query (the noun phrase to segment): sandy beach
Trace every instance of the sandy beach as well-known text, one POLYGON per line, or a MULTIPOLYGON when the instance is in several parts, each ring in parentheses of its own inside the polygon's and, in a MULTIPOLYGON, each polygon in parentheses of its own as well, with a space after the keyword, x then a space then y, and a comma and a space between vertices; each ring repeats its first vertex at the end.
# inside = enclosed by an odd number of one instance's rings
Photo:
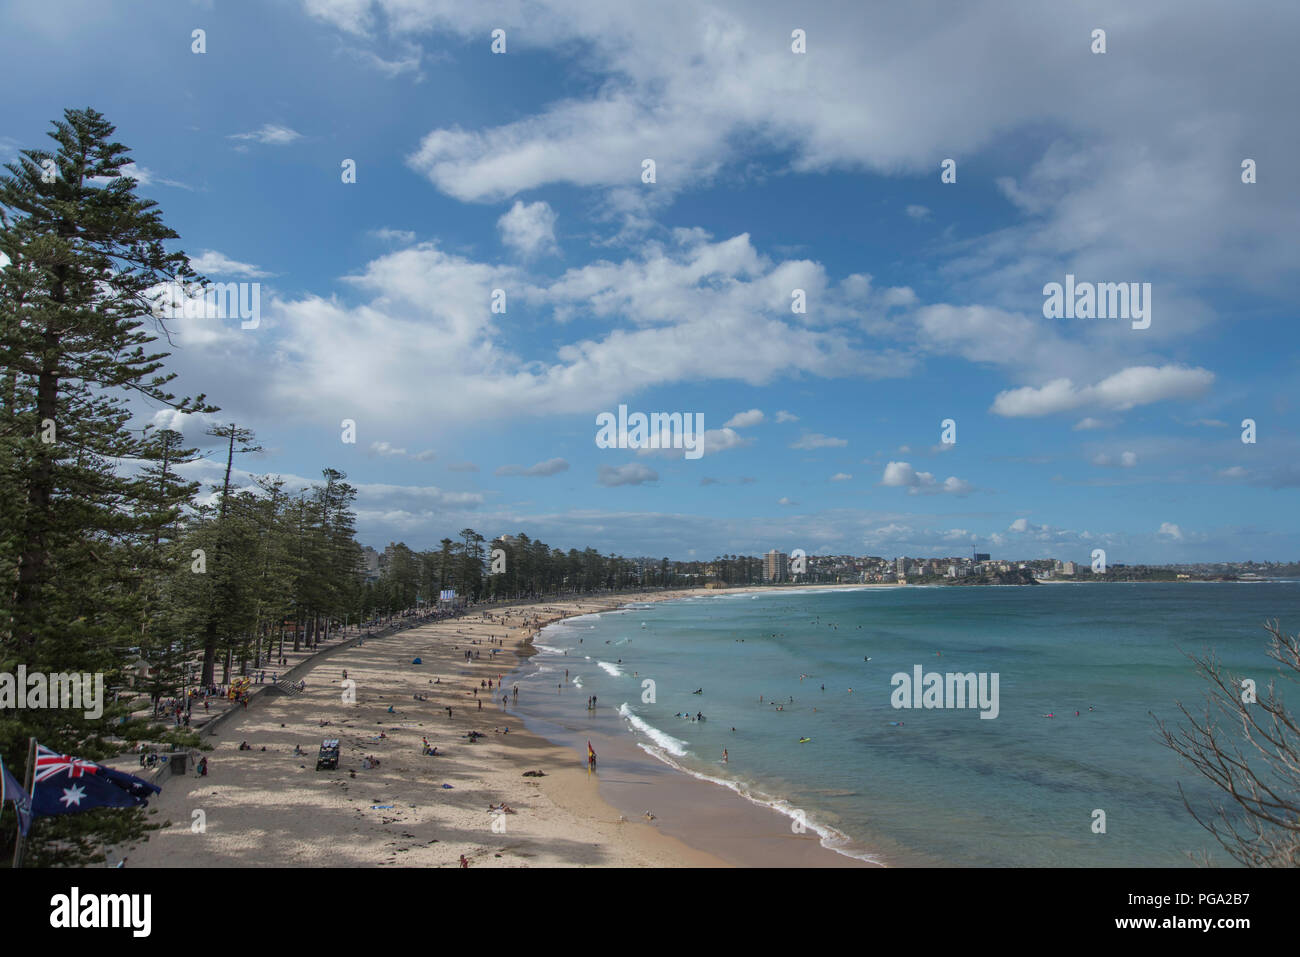
MULTIPOLYGON (((694 850, 642 820, 626 821, 598 795, 598 777, 588 775, 579 756, 527 732, 502 706, 497 676, 509 673, 529 650, 526 642, 544 625, 562 618, 616 608, 640 595, 510 607, 424 625, 322 655, 306 675, 306 692, 292 697, 264 689, 210 737, 209 774, 168 777, 150 807, 171 824, 135 847, 114 849, 109 860, 127 858, 129 866, 458 866, 462 854, 473 866, 720 866, 720 858, 694 850), (315 760, 322 738, 341 739, 339 771, 315 771, 315 760), (343 670, 355 684, 355 703, 344 702, 343 670), (492 813, 488 806, 505 803, 514 813, 492 813), (440 755, 421 754, 425 737, 440 755), (362 766, 367 755, 380 759, 376 769, 362 766), (466 737, 471 730, 484 733, 475 743, 466 737), (543 771, 543 777, 524 777, 525 771, 543 771)), ((650 601, 696 593, 685 591, 648 595, 650 601)))
MULTIPOLYGON (((208 736, 208 774, 167 777, 149 807, 171 825, 151 834, 147 842, 109 852, 110 862, 126 858, 129 866, 458 866, 463 854, 473 867, 566 866, 661 867, 727 866, 727 862, 663 832, 658 823, 620 813, 599 794, 600 776, 587 774, 581 755, 529 732, 503 702, 499 681, 532 652, 530 641, 544 626, 569 617, 614 609, 633 601, 657 601, 718 592, 696 589, 531 604, 484 610, 326 651, 294 672, 305 677, 305 692, 291 696, 261 685, 244 712, 233 714, 208 736), (315 771, 316 754, 323 738, 340 739, 339 770, 315 771), (439 755, 421 754, 425 737, 439 755), (347 695, 343 672, 356 686, 347 695), (365 767, 366 757, 378 758, 378 767, 365 767), (490 811, 504 803, 511 812, 490 811)), ((838 857, 812 845, 798 861, 838 857)), ((721 793, 715 799, 730 806, 745 802, 721 793)), ((132 771, 129 757, 112 763, 132 771)))

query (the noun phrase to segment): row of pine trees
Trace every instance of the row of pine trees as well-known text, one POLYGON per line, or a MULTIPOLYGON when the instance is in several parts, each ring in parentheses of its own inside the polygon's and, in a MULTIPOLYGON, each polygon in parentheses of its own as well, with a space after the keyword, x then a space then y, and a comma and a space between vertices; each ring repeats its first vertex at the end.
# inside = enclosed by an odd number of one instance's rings
MULTIPOLYGON (((0 715, 0 755, 18 778, 26 768, 29 737, 60 752, 96 760, 119 754, 133 742, 195 746, 191 731, 138 715, 143 693, 155 702, 198 685, 218 684, 273 663, 286 647, 311 647, 342 625, 432 604, 445 588, 472 600, 521 598, 556 592, 630 587, 645 580, 645 571, 626 560, 592 551, 563 553, 522 536, 510 543, 503 569, 492 575, 485 538, 469 528, 427 553, 390 545, 379 580, 368 580, 361 548, 355 540, 355 488, 330 467, 308 489, 289 489, 278 476, 261 476, 251 489, 231 486, 240 458, 259 451, 254 433, 231 422, 207 430, 208 448, 188 447, 182 432, 146 425, 160 409, 221 419, 205 396, 175 396, 164 365, 169 329, 151 310, 158 287, 172 281, 201 282, 184 253, 166 248, 177 236, 123 168, 132 161, 105 116, 91 109, 75 109, 52 125, 52 148, 25 150, 0 178, 0 570, 0 672, 103 673, 107 688, 123 691, 142 658, 151 675, 93 720, 72 709, 11 709, 0 715), (221 481, 206 489, 184 477, 200 459, 222 463, 221 481)), ((107 810, 37 819, 27 848, 26 863, 40 865, 103 861, 105 847, 146 834, 152 812, 107 810)), ((12 805, 0 809, 0 853, 7 862, 16 827, 12 805)))

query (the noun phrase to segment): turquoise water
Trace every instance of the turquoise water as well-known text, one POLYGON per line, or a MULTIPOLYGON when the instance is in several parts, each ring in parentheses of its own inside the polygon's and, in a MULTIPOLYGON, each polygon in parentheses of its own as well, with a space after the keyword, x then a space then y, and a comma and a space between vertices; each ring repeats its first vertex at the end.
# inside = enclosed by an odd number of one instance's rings
MULTIPOLYGON (((1179 700, 1197 714, 1206 692, 1185 653, 1216 651, 1226 667, 1265 686, 1278 668, 1268 657, 1264 620, 1278 617, 1286 631, 1300 627, 1300 581, 1256 584, 1125 584, 785 591, 725 595, 640 605, 556 624, 540 635, 527 682, 541 689, 571 671, 562 700, 585 713, 585 697, 595 694, 607 731, 617 724, 652 756, 800 817, 840 852, 897 865, 1180 866, 1193 863, 1188 853, 1207 850, 1218 864, 1232 864, 1183 808, 1179 782, 1199 808, 1214 792, 1158 740, 1154 715, 1176 725, 1179 700), (983 720, 978 709, 896 709, 891 705, 892 675, 924 671, 998 674, 998 716, 983 720), (1094 809, 1105 811, 1106 833, 1093 833, 1094 809), (703 723, 675 716, 701 712, 703 723)), ((558 706, 552 698, 544 702, 554 720, 558 706)))

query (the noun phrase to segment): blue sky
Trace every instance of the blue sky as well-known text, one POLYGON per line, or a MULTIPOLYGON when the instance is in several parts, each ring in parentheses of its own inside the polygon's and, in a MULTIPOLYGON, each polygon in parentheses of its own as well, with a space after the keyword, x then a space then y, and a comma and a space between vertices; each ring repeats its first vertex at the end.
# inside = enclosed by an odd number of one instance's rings
MULTIPOLYGON (((262 324, 242 330, 238 320, 170 320, 181 392, 206 392, 225 420, 255 429, 267 452, 240 462, 245 470, 307 482, 332 465, 358 486, 359 538, 429 547, 468 524, 491 536, 521 530, 553 544, 686 559, 800 546, 810 553, 961 554, 1085 559, 1098 546, 1115 562, 1297 559, 1297 224, 1294 4, 1099 3, 1052 11, 1037 3, 867 5, 748 3, 446 3, 411 0, 276 0, 262 3, 89 3, 0 5, 0 62, 12 92, 0 107, 0 154, 38 145, 64 107, 93 105, 135 152, 142 193, 159 201, 183 248, 209 280, 261 282, 262 324), (596 447, 595 416, 624 404, 634 411, 703 413, 708 439, 700 460, 596 447), (1151 328, 1116 319, 1044 319, 1043 287, 1072 273, 1081 281, 1152 283, 1151 328), (942 420, 957 421, 957 443, 940 443, 942 420), (489 312, 494 288, 507 291, 506 314, 489 312), (1256 160, 1258 182, 1241 183, 1242 159, 1256 160), (356 420, 357 443, 341 442, 341 420, 356 420), (956 183, 939 181, 944 159, 957 160, 956 183), (793 29, 806 30, 807 54, 791 52, 793 29), (1257 421, 1257 442, 1241 442, 1242 419, 1257 421), (806 290, 807 313, 791 313, 793 289, 806 290), (642 159, 656 160, 656 183, 642 183, 642 159), (341 182, 343 160, 356 160, 357 183, 341 182), (1095 28, 1106 29, 1107 52, 1091 53, 1095 28), (490 51, 495 28, 506 30, 506 53, 490 51), (192 30, 206 31, 206 53, 192 53, 192 30)), ((142 407, 141 414, 200 438, 204 424, 142 407)))

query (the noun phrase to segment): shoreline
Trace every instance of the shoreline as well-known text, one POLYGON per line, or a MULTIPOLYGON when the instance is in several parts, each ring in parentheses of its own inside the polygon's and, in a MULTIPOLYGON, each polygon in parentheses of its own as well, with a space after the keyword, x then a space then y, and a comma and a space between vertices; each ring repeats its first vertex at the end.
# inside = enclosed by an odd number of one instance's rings
MULTIPOLYGON (((599 779, 587 776, 580 756, 524 728, 498 698, 497 675, 513 671, 533 654, 530 641, 544 626, 573 616, 618 608, 630 602, 689 596, 695 589, 658 594, 599 597, 506 606, 421 625, 339 649, 306 670, 303 695, 259 694, 210 737, 209 774, 166 777, 149 810, 170 824, 134 846, 109 849, 109 860, 136 866, 457 866, 462 854, 475 866, 723 867, 727 862, 664 833, 646 821, 623 818, 599 793, 599 779), (316 749, 327 736, 340 738, 339 770, 315 772, 316 749), (355 684, 355 702, 344 701, 343 669, 355 684), (427 737, 440 756, 421 755, 422 737, 427 737), (505 803, 514 813, 493 814, 488 806, 505 803), (367 754, 380 758, 379 767, 365 768, 367 754), (464 736, 472 730, 484 734, 474 743, 464 736), (465 650, 477 651, 479 658, 465 661, 465 650), (479 687, 491 678, 494 691, 479 687)), ((127 771, 139 771, 128 754, 108 763, 127 771)))
MULTIPOLYGON (((601 769, 607 768, 607 752, 616 755, 616 774, 601 781, 608 800, 629 817, 643 814, 650 801, 660 829, 683 840, 687 845, 715 854, 734 867, 886 867, 878 857, 835 849, 834 835, 847 838, 828 825, 806 824, 797 834, 792 827, 796 810, 787 800, 749 792, 741 782, 710 776, 653 753, 644 742, 630 735, 621 714, 616 728, 576 733, 554 722, 548 714, 527 714, 530 729, 582 756, 585 739, 601 741, 601 769)), ((579 614, 598 614, 622 610, 630 605, 662 600, 772 592, 767 586, 743 586, 731 589, 696 589, 643 598, 633 598, 605 609, 579 614)), ((849 583, 794 586, 799 592, 904 587, 893 583, 849 583)), ((549 627, 577 614, 546 623, 529 641, 530 645, 549 627)))

